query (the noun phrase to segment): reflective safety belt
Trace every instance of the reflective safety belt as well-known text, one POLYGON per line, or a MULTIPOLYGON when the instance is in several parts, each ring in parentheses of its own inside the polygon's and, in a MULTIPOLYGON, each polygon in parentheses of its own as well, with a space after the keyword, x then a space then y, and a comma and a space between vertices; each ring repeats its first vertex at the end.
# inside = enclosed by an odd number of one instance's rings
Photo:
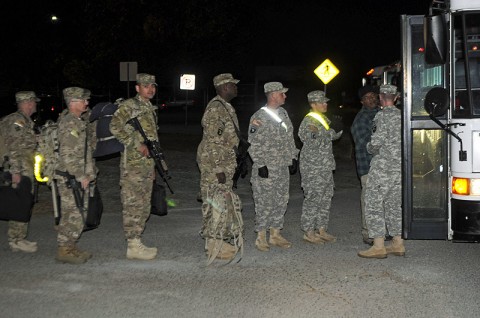
POLYGON ((311 112, 306 115, 312 117, 318 121, 323 125, 326 130, 330 130, 328 129, 330 128, 328 123, 324 116, 314 112, 311 112))
POLYGON ((265 106, 261 108, 274 119, 277 123, 281 124, 282 127, 287 131, 288 131, 288 128, 285 122, 274 112, 267 107, 265 106))

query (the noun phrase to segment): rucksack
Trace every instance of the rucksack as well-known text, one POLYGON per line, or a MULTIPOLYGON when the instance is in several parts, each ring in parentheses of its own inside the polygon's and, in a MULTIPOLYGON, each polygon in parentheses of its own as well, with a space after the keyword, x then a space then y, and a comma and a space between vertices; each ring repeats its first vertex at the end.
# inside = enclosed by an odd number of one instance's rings
POLYGON ((39 132, 37 151, 35 157, 35 165, 34 169, 35 177, 39 182, 47 182, 48 185, 51 185, 56 167, 58 162, 59 156, 58 124, 52 121, 47 121, 40 129, 40 134, 39 132))
MULTIPOLYGON (((239 196, 229 189, 225 189, 222 185, 218 185, 211 191, 207 195, 208 208, 206 214, 208 220, 203 233, 206 237, 218 239, 215 241, 221 244, 231 244, 237 249, 237 253, 240 251, 243 257, 243 233, 244 229, 243 224, 243 220, 241 212, 242 208, 239 196)), ((207 265, 213 262, 217 255, 212 253, 207 261, 207 265)), ((218 252, 221 248, 221 246, 215 246, 214 250, 218 252)))
POLYGON ((109 129, 109 126, 113 115, 118 108, 119 104, 123 99, 119 99, 113 103, 109 102, 102 102, 97 104, 93 107, 89 118, 90 122, 97 121, 96 127, 96 131, 97 141, 93 157, 100 157, 122 152, 124 148, 123 144, 118 141, 111 133, 109 129))

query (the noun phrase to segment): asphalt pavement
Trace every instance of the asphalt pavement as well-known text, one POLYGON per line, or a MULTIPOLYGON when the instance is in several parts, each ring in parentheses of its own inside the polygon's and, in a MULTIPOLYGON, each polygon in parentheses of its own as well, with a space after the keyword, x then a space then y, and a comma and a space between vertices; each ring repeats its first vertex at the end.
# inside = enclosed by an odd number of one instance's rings
POLYGON ((480 313, 479 271, 480 245, 445 241, 406 241, 406 257, 390 256, 382 261, 359 258, 357 252, 368 247, 363 244, 360 232, 359 183, 355 174, 348 135, 335 145, 337 169, 334 175, 336 186, 331 212, 329 232, 337 236, 337 242, 320 246, 303 242, 300 227, 300 217, 303 197, 298 174, 291 178, 290 200, 283 233, 294 245, 288 250, 273 248, 268 252, 260 252, 254 248, 254 208, 248 177, 240 180, 238 192, 243 202, 243 215, 245 223, 245 252, 241 260, 227 264, 219 260, 207 267, 203 241, 198 234, 201 224, 200 204, 195 200, 198 189, 199 174, 195 161, 195 151, 201 136, 197 125, 164 125, 161 138, 170 167, 175 194, 168 197, 177 203, 167 216, 150 216, 144 235, 144 242, 159 249, 157 259, 150 261, 133 261, 125 259, 126 243, 123 235, 120 200, 118 190, 118 157, 97 161, 100 171, 99 184, 105 207, 101 225, 98 229, 83 233, 78 246, 93 253, 93 258, 83 265, 60 264, 55 261, 56 241, 49 190, 43 186, 31 221, 29 239, 38 242, 39 250, 35 254, 14 253, 9 250, 6 236, 7 222, 0 223, 0 317, 327 317, 478 317, 480 313))

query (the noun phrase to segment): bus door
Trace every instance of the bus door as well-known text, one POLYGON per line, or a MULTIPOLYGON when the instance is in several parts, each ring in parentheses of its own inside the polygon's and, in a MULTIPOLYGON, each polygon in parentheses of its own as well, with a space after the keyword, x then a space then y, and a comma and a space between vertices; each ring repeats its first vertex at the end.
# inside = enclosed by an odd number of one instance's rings
MULTIPOLYGON (((445 87, 445 65, 430 65, 425 62, 423 16, 410 16, 402 15, 402 40, 403 46, 402 53, 403 75, 402 109, 403 115, 402 126, 402 145, 403 149, 402 172, 403 218, 403 236, 407 239, 448 239, 448 164, 447 160, 448 146, 448 136, 441 128, 430 119, 424 108, 425 96, 429 90, 435 87, 445 87)), ((445 122, 446 118, 439 117, 440 121, 445 122)))

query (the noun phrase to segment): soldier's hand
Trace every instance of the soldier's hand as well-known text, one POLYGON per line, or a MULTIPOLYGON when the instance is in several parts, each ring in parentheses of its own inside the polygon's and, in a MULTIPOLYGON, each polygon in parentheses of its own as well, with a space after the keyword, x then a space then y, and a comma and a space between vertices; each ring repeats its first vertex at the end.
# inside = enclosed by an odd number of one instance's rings
POLYGON ((268 168, 265 166, 258 168, 258 176, 262 178, 268 178, 268 168))
POLYGON ((145 157, 149 157, 149 152, 148 147, 144 144, 143 143, 136 149, 145 157))
POLYGON ((296 173, 298 169, 298 160, 294 159, 292 159, 292 165, 289 166, 289 171, 290 175, 292 175, 296 174, 296 173))
POLYGON ((88 188, 90 181, 90 180, 87 176, 87 178, 82 179, 81 184, 82 189, 86 190, 88 188))
POLYGON ((16 184, 20 183, 21 179, 21 174, 17 173, 13 173, 15 174, 12 174, 12 184, 16 184))
POLYGON ((218 182, 218 183, 223 184, 227 183, 226 182, 226 176, 224 172, 220 172, 222 173, 217 173, 216 175, 218 182))

